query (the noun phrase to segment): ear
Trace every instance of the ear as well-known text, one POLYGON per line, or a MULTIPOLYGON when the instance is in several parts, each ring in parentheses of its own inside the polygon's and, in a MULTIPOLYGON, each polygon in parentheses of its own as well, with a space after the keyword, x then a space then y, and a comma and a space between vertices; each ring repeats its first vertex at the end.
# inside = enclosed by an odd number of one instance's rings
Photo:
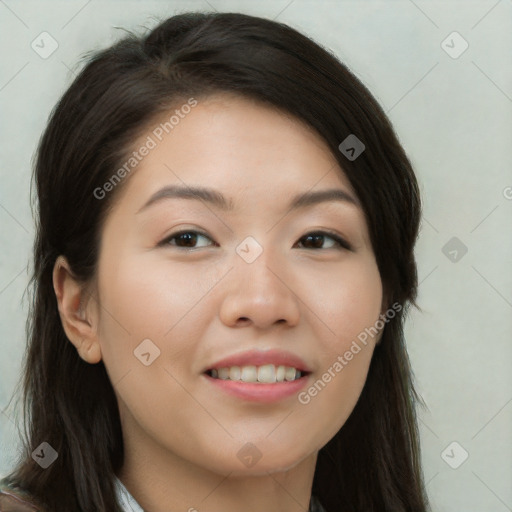
POLYGON ((97 311, 95 307, 95 301, 84 285, 75 278, 65 257, 60 255, 55 262, 53 273, 53 285, 57 300, 59 313, 66 336, 75 347, 83 360, 91 364, 98 363, 101 359, 101 349, 97 334, 97 311))

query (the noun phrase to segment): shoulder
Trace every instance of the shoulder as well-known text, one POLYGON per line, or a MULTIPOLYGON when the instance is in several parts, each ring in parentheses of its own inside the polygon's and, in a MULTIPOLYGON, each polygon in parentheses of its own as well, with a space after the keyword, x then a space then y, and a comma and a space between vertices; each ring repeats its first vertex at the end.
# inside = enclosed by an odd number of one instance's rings
POLYGON ((0 512, 46 512, 45 509, 41 508, 29 493, 14 484, 11 483, 5 478, 0 481, 0 512))

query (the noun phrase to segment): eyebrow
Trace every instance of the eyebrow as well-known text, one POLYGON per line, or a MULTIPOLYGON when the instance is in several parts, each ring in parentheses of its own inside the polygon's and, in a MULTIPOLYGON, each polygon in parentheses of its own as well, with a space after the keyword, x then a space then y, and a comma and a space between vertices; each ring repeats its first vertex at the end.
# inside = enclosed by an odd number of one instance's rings
MULTIPOLYGON (((230 211, 234 210, 234 203, 232 198, 227 198, 220 192, 214 189, 196 186, 189 186, 185 187, 178 185, 169 185, 155 192, 141 208, 136 213, 138 214, 145 210, 149 207, 164 200, 178 198, 185 199, 202 200, 224 211, 230 211)), ((339 201, 351 204, 355 206, 359 206, 359 202, 349 193, 341 189, 326 189, 318 191, 308 191, 294 197, 288 205, 288 210, 295 210, 306 207, 329 201, 339 201)))

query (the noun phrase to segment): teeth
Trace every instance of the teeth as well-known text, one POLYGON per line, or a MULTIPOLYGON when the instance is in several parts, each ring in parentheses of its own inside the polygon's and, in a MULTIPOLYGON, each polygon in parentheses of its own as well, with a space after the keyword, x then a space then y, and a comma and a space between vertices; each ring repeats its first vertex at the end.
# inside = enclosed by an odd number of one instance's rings
POLYGON ((222 368, 218 369, 218 378, 224 380, 229 379, 229 368, 222 368))
POLYGON ((302 372, 293 367, 277 366, 271 364, 260 366, 245 366, 241 367, 237 366, 220 368, 211 370, 211 377, 225 380, 240 381, 252 383, 272 383, 296 380, 302 376, 302 372))
POLYGON ((236 366, 229 368, 229 379, 232 380, 240 380, 241 375, 241 371, 240 367, 236 366))
POLYGON ((296 376, 296 372, 295 368, 289 367, 287 367, 285 371, 285 377, 286 381, 291 381, 295 380, 296 376))
POLYGON ((257 367, 255 366, 244 366, 246 367, 242 367, 241 374, 241 380, 245 382, 256 382, 257 380, 257 367))
POLYGON ((271 383, 276 382, 276 370, 274 365, 270 364, 269 365, 265 365, 258 368, 258 373, 257 378, 258 382, 271 383))

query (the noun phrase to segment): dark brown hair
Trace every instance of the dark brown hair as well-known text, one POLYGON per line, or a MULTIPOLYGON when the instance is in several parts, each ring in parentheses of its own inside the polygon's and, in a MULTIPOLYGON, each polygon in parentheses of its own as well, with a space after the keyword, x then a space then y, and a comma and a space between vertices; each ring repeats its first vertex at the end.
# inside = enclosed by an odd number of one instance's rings
POLYGON ((331 441, 320 450, 312 490, 328 512, 425 512, 428 507, 422 479, 416 412, 417 397, 403 335, 403 324, 409 305, 416 305, 417 273, 413 250, 417 238, 421 209, 418 185, 411 165, 385 113, 364 85, 334 55, 288 25, 239 13, 185 13, 165 20, 144 36, 129 34, 107 49, 92 54, 54 109, 38 148, 34 174, 38 202, 37 233, 34 245, 33 299, 27 324, 28 345, 22 374, 24 425, 23 453, 9 478, 53 509, 71 512, 118 511, 113 480, 123 463, 123 441, 117 402, 103 362, 92 365, 81 359, 63 331, 52 282, 52 269, 59 254, 65 256, 77 278, 85 285, 95 278, 102 224, 129 176, 101 201, 92 192, 107 182, 133 149, 134 141, 152 121, 190 97, 201 99, 223 92, 234 93, 291 114, 313 128, 323 138, 345 172, 363 206, 387 304, 398 303, 404 307, 386 324, 381 342, 375 348, 364 389, 350 417, 331 441), (31 452, 44 440, 60 454, 56 462, 44 471, 32 460, 31 452), (348 160, 337 147, 351 133, 364 142, 366 149, 356 160, 348 160))

